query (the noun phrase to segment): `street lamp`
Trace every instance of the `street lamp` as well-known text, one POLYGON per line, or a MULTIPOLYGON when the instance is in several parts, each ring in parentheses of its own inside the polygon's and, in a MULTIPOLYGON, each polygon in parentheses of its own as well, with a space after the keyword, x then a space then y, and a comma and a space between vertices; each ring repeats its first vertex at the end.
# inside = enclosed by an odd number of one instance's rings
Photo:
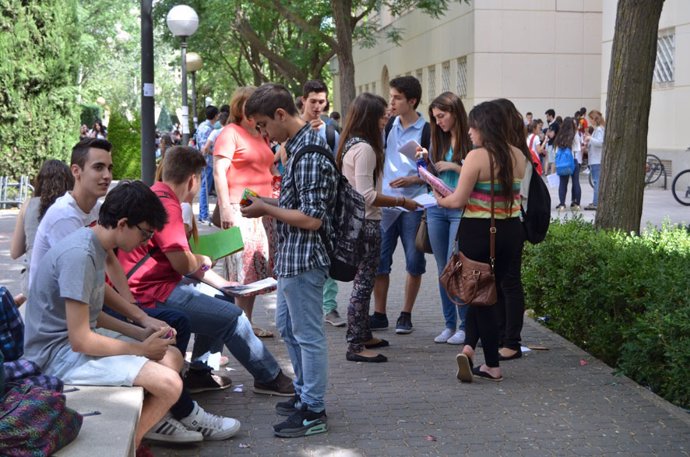
POLYGON ((177 5, 170 10, 166 19, 167 25, 172 34, 181 39, 181 60, 182 82, 182 117, 181 121, 183 138, 182 136, 183 145, 188 145, 189 139, 189 126, 188 119, 189 111, 187 99, 186 58, 187 38, 195 33, 198 27, 198 17, 194 9, 186 5, 177 5))
POLYGON ((195 76, 196 72, 202 68, 203 64, 202 58, 198 54, 194 52, 189 52, 186 57, 186 63, 187 71, 191 73, 192 89, 192 101, 193 121, 194 129, 196 130, 198 126, 197 107, 196 87, 195 80, 195 76))

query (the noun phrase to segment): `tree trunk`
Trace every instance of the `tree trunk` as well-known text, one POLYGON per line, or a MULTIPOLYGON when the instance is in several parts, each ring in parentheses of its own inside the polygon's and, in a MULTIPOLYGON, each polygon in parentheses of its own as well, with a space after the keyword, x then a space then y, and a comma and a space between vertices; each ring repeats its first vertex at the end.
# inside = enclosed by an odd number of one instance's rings
POLYGON ((639 233, 644 193, 644 179, 647 149, 648 120, 650 111, 652 78, 656 59, 658 26, 664 0, 619 0, 618 4, 608 84, 607 109, 607 122, 603 152, 599 202, 595 222, 597 227, 639 233))
POLYGON ((352 18, 352 0, 331 0, 331 5, 335 24, 337 45, 336 54, 338 59, 339 69, 339 74, 338 72, 341 107, 336 107, 343 116, 343 122, 350 104, 356 95, 355 90, 355 69, 352 50, 353 48, 352 38, 355 24, 352 18))

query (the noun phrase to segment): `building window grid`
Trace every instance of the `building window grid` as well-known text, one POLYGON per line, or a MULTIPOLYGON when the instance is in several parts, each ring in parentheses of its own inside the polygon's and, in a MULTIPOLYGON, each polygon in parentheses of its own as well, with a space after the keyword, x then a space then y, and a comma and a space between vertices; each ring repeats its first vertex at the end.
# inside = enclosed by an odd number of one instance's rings
POLYGON ((445 92, 450 91, 450 62, 445 62, 442 64, 441 83, 442 83, 441 92, 445 92))
POLYGON ((372 94, 376 94, 377 93, 376 86, 376 82, 372 82, 371 87, 371 92, 372 94))
POLYGON ((456 91, 458 96, 462 98, 467 97, 467 61, 466 57, 462 57, 457 60, 457 86, 456 91))
POLYGON ((365 92, 369 92, 369 84, 366 84, 365 87, 365 92))
POLYGON ((654 71, 654 82, 658 84, 666 84, 674 82, 674 67, 675 45, 675 30, 660 33, 657 40, 657 53, 654 71))
POLYGON ((428 99, 429 101, 433 100, 436 96, 436 69, 434 65, 428 67, 428 99))

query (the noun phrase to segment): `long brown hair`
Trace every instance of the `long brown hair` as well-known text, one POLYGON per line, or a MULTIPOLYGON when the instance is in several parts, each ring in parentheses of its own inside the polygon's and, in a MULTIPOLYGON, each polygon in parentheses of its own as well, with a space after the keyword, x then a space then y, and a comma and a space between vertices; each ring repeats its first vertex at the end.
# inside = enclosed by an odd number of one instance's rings
POLYGON ((555 138, 554 142, 557 147, 564 148, 571 148, 576 134, 577 130, 575 126, 575 119, 572 117, 566 117, 563 122, 560 126, 558 133, 555 138))
POLYGON ((500 98, 490 102, 497 105, 501 110, 506 119, 502 126, 505 128, 504 134, 507 139, 509 144, 521 150, 524 155, 531 164, 533 160, 526 141, 527 134, 525 125, 522 116, 510 99, 500 98))
POLYGON ((483 143, 482 145, 493 159, 494 165, 498 167, 498 181, 501 185, 501 193, 505 198, 507 207, 510 207, 514 198, 512 187, 513 183, 513 159, 511 151, 511 145, 506 134, 510 130, 506 126, 507 119, 499 105, 493 102, 483 102, 473 108, 469 114, 469 124, 471 128, 477 129, 480 133, 483 143))
POLYGON ((69 167, 64 162, 55 159, 51 159, 44 162, 35 180, 34 192, 34 196, 40 199, 38 220, 40 221, 50 206, 54 203, 56 199, 63 195, 74 187, 74 178, 69 167))
POLYGON ((445 155, 451 146, 453 151, 452 157, 452 161, 458 164, 466 157, 471 148, 471 142, 468 132, 468 125, 467 114, 461 99, 455 94, 451 92, 444 92, 433 100, 428 109, 431 131, 432 144, 430 154, 433 162, 441 161, 445 160, 445 155), (434 108, 454 116, 455 122, 453 129, 455 132, 455 144, 451 144, 452 136, 451 132, 444 132, 437 124, 433 112, 434 108))
POLYGON ((345 125, 342 132, 336 160, 338 168, 342 170, 344 147, 348 140, 353 137, 359 137, 365 140, 373 149, 376 155, 376 166, 374 172, 375 181, 383 169, 384 161, 383 138, 381 130, 379 128, 379 121, 385 115, 387 103, 385 99, 377 95, 365 92, 361 94, 352 102, 347 115, 345 125))

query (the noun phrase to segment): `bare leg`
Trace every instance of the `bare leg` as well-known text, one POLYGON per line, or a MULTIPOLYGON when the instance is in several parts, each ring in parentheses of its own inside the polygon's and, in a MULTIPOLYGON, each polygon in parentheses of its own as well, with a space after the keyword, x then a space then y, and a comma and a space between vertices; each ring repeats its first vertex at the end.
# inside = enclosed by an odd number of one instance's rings
POLYGON ((402 311, 404 312, 411 313, 419 291, 421 284, 422 276, 413 276, 408 273, 407 275, 405 287, 404 303, 402 311))
POLYGON ((374 308, 375 312, 385 314, 386 312, 387 298, 390 281, 390 276, 387 274, 382 274, 375 277, 374 292, 375 307, 374 308))
POLYGON ((253 309, 256 297, 236 297, 235 302, 239 308, 243 310, 247 316, 251 323, 252 319, 253 309))

